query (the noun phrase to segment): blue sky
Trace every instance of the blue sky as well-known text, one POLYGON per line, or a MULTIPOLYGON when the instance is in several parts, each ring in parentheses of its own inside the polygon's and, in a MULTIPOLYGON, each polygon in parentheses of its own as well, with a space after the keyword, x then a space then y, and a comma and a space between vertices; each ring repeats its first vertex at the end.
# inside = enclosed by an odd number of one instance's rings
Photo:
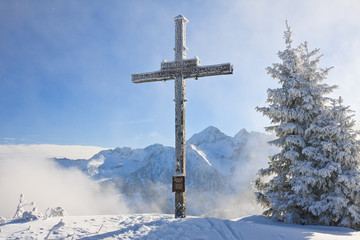
POLYGON ((187 58, 198 56, 204 65, 230 62, 234 64, 234 75, 201 78, 197 81, 188 78, 186 92, 187 101, 186 124, 187 138, 211 125, 217 127, 226 134, 233 135, 244 127, 249 131, 264 131, 264 127, 270 122, 253 108, 265 105, 267 88, 277 87, 277 82, 267 75, 264 69, 277 61, 277 52, 284 49, 283 34, 287 19, 294 32, 294 45, 307 40, 311 49, 320 48, 323 55, 321 67, 336 67, 330 72, 327 83, 340 85, 334 96, 342 95, 346 102, 357 114, 355 119, 359 120, 360 105, 357 97, 360 87, 360 2, 355 0, 337 1, 330 0, 278 1, 255 0, 251 1, 234 0, 156 1, 100 1, 88 0, 68 1, 0 0, 0 144, 40 144, 94 145, 105 147, 127 146, 142 147, 155 143, 174 146, 174 81, 137 84, 131 83, 131 74, 159 70, 161 62, 165 59, 170 60, 174 59, 174 17, 181 13, 189 20, 187 27, 187 58))

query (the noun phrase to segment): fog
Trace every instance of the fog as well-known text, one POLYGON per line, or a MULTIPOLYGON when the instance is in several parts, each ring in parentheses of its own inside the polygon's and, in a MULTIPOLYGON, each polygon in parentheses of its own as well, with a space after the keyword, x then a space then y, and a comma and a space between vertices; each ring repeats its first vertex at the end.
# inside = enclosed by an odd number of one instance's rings
MULTIPOLYGON (((233 164, 225 171, 228 172, 228 182, 221 186, 223 187, 217 189, 210 187, 211 190, 204 190, 208 188, 201 185, 206 183, 196 183, 192 184, 188 183, 186 200, 187 202, 186 211, 188 215, 212 217, 227 219, 232 219, 250 215, 255 215, 260 214, 265 210, 256 202, 253 185, 253 182, 259 169, 268 167, 268 157, 278 152, 278 148, 267 143, 275 137, 274 135, 265 135, 253 133, 247 137, 243 147, 243 151, 238 152, 233 164)), ((131 194, 129 207, 131 212, 141 213, 156 212, 173 214, 174 210, 174 193, 171 192, 171 181, 167 184, 160 182, 147 184, 145 188, 139 188, 137 194, 131 194)), ((205 177, 206 175, 209 179, 215 177, 204 170, 207 168, 191 169, 191 164, 187 164, 187 175, 198 174, 205 177)), ((217 161, 221 160, 215 159, 211 156, 206 156, 207 161, 213 164, 217 161)), ((187 160, 197 161, 189 156, 188 156, 187 160)), ((197 160, 202 161, 202 159, 197 160)))
MULTIPOLYGON (((23 194, 26 201, 34 202, 40 213, 44 213, 47 208, 62 207, 70 215, 109 214, 114 214, 127 213, 127 207, 118 192, 111 188, 100 188, 100 186, 78 170, 72 169, 62 169, 55 165, 55 163, 48 159, 52 155, 45 149, 52 149, 47 146, 30 146, 20 145, 10 146, 2 145, 0 149, 0 216, 7 218, 12 217, 14 214, 19 200, 20 194, 23 194)), ((87 149, 82 148, 84 157, 90 155, 96 152, 99 148, 87 149)), ((60 150, 72 156, 70 150, 74 153, 74 149, 62 147, 60 150)), ((59 149, 54 147, 53 153, 59 154, 59 149)))
POLYGON ((216 217, 226 219, 231 219, 251 215, 261 214, 264 210, 257 202, 255 196, 253 182, 259 169, 268 167, 269 156, 279 152, 279 148, 268 144, 268 141, 275 139, 275 135, 268 135, 264 138, 254 133, 248 137, 243 149, 247 149, 248 151, 243 161, 238 161, 234 168, 230 181, 235 188, 233 192, 219 197, 214 208, 215 210, 205 215, 212 217, 216 217))
MULTIPOLYGON (((11 218, 14 214, 21 194, 23 194, 26 201, 34 202, 40 213, 44 214, 47 208, 62 207, 70 215, 120 214, 131 213, 167 213, 172 214, 174 209, 174 195, 171 191, 171 186, 159 182, 148 185, 146 189, 139 189, 139 194, 121 195, 115 188, 101 186, 77 169, 63 169, 48 158, 55 157, 81 158, 85 159, 89 158, 102 149, 94 147, 46 145, 0 145, 0 190, 1 194, 0 209, 0 217, 11 218)), ((266 167, 269 155, 273 154, 278 149, 267 145, 265 141, 260 141, 257 137, 248 138, 245 148, 252 149, 246 156, 247 161, 241 161, 236 165, 230 181, 237 188, 225 194, 220 189, 219 193, 187 190, 187 214, 230 219, 249 215, 260 214, 264 210, 256 203, 252 186, 252 182, 259 168, 266 167)))

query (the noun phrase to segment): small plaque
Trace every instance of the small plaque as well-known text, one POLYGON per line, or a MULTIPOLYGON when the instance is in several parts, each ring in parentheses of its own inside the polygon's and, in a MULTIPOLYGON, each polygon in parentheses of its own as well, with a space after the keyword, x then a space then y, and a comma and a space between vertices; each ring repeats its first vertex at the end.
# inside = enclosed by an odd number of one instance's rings
POLYGON ((173 176, 172 191, 173 192, 185 192, 185 176, 173 176))
POLYGON ((196 57, 192 59, 186 59, 179 61, 162 62, 161 65, 161 70, 169 70, 184 69, 189 68, 196 67, 200 65, 200 61, 198 57, 196 57))

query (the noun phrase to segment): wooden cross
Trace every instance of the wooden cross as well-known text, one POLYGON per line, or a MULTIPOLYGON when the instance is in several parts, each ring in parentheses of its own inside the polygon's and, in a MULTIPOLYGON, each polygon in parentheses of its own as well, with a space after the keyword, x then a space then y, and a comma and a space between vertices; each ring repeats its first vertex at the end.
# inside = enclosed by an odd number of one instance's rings
POLYGON ((191 59, 186 59, 186 28, 185 24, 189 21, 184 16, 180 15, 174 18, 175 24, 175 60, 170 62, 165 61, 161 63, 161 70, 159 71, 137 74, 132 74, 132 82, 137 83, 172 80, 175 79, 175 162, 176 160, 175 175, 173 178, 173 192, 175 192, 175 218, 181 217, 182 218, 186 217, 186 201, 185 178, 186 174, 185 143, 185 78, 195 78, 218 75, 231 74, 233 73, 233 65, 229 63, 216 65, 200 66, 200 61, 198 57, 191 59))

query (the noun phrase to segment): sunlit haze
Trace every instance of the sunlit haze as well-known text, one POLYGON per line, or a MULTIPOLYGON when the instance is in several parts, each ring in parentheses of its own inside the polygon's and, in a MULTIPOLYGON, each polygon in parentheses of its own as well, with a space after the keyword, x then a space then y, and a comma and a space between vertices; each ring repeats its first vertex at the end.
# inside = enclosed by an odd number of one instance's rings
POLYGON ((323 55, 321 67, 336 67, 330 72, 327 83, 340 85, 334 96, 342 95, 345 101, 357 114, 355 119, 359 120, 360 105, 357 97, 360 75, 360 23, 359 18, 360 4, 357 0, 341 1, 328 0, 304 1, 236 1, 103 1, 1 1, 0 9, 0 144, 47 144, 88 145, 106 147, 128 146, 133 147, 143 147, 155 143, 174 146, 174 81, 137 84, 131 83, 131 74, 159 70, 163 59, 174 60, 174 17, 181 13, 189 20, 187 27, 187 58, 198 56, 202 65, 231 62, 234 66, 234 75, 229 75, 203 78, 198 80, 188 79, 186 90, 187 103, 186 122, 187 138, 212 124, 231 137, 241 129, 263 132, 269 121, 253 108, 265 105, 267 89, 277 86, 277 82, 265 73, 265 68, 278 61, 277 52, 284 49, 283 35, 286 19, 294 32, 294 45, 307 41, 310 49, 320 48, 323 55))

